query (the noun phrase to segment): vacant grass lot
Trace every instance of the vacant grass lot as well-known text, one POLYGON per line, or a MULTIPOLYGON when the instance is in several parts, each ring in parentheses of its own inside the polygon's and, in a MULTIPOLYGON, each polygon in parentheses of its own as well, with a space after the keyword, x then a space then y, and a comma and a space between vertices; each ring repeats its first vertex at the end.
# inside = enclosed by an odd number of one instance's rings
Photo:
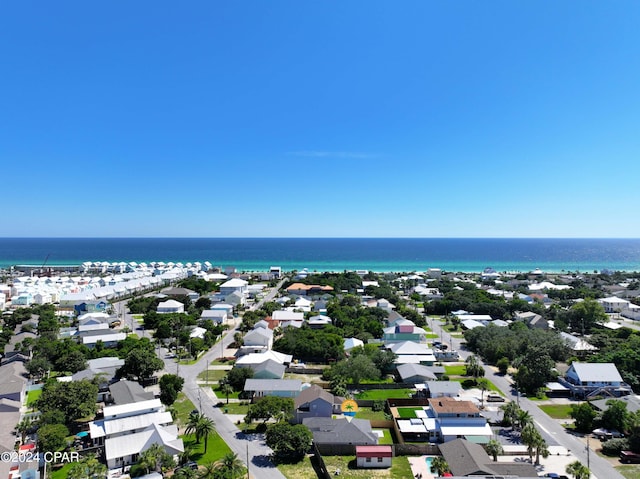
POLYGON ((464 376, 466 372, 466 366, 464 365, 446 365, 444 366, 446 374, 446 375, 451 376, 464 376))
MULTIPOLYGON (((355 469, 355 456, 324 456, 325 463, 330 474, 334 474, 336 470, 340 469, 340 474, 338 477, 345 479, 367 479, 371 478, 380 479, 384 478, 393 479, 410 479, 413 477, 409 463, 405 456, 393 457, 392 468, 379 470, 373 469, 355 469)), ((311 464, 309 457, 307 457, 301 462, 294 465, 279 465, 278 468, 287 479, 317 479, 317 476, 311 464)))
POLYGON ((204 439, 201 440, 199 445, 195 439, 195 435, 189 435, 181 436, 185 446, 189 446, 192 447, 193 453, 191 459, 202 465, 217 461, 218 460, 228 453, 232 452, 228 445, 224 441, 217 433, 209 434, 205 453, 205 448, 204 439))
POLYGON ((539 408, 552 418, 557 419, 569 419, 570 417, 571 405, 567 404, 560 404, 558 405, 540 405, 539 408))
POLYGON ((384 411, 374 411, 369 407, 360 407, 356 414, 356 418, 364 419, 369 420, 384 420, 386 419, 384 411))
POLYGON ((627 479, 640 479, 640 465, 625 465, 614 468, 627 479))
POLYGON ((38 399, 39 399, 42 393, 42 389, 37 389, 39 390, 33 390, 28 392, 27 397, 26 405, 29 407, 34 407, 34 402, 38 399))
POLYGON ((373 400, 395 398, 409 398, 414 391, 411 389, 380 389, 376 390, 367 390, 357 394, 355 399, 369 399, 373 400))

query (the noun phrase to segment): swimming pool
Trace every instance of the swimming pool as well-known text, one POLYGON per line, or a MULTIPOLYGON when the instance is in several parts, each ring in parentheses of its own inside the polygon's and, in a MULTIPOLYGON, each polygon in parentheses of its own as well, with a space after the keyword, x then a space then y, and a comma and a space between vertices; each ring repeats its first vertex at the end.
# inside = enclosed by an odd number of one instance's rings
POLYGON ((426 463, 429 473, 433 473, 431 463, 432 465, 433 457, 429 456, 430 457, 426 457, 425 462, 426 460, 426 463))

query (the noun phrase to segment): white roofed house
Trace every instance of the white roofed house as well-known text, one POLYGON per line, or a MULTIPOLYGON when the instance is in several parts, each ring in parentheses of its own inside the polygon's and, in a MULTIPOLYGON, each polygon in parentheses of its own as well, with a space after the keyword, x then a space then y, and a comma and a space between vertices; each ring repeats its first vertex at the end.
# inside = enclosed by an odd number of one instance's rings
POLYGON ((244 296, 247 290, 248 282, 239 278, 233 278, 220 285, 220 294, 223 296, 227 296, 233 293, 237 293, 244 296))
POLYGON ((177 426, 172 425, 172 418, 158 398, 125 404, 104 407, 104 419, 89 422, 89 433, 94 445, 98 446, 104 445, 105 458, 109 469, 117 468, 132 464, 138 461, 140 454, 148 449, 154 444, 160 444, 171 456, 176 456, 184 451, 183 441, 178 436, 177 426))
POLYGON ((225 324, 228 319, 228 315, 226 310, 220 309, 215 310, 211 309, 209 310, 203 310, 200 317, 201 320, 208 320, 213 322, 217 324, 225 324))
POLYGON ((624 396, 632 393, 631 387, 625 383, 616 367, 613 363, 591 363, 573 362, 565 375, 565 380, 560 383, 567 386, 571 389, 573 395, 580 398, 588 398, 600 395, 615 397, 624 396))
POLYGON ((248 332, 243 339, 243 346, 238 351, 238 356, 243 356, 252 353, 261 353, 270 350, 273 344, 273 330, 266 328, 258 327, 248 332))
POLYGON ((184 313, 184 304, 181 302, 172 299, 159 303, 157 307, 157 313, 161 314, 174 313, 184 313))

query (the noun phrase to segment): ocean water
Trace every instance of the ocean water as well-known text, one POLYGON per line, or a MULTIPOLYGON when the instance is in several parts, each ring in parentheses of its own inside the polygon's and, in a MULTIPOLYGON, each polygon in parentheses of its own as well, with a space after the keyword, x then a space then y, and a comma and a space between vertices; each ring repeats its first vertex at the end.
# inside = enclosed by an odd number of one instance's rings
POLYGON ((208 262, 215 266, 234 267, 241 271, 265 270, 272 266, 280 266, 285 270, 336 271, 362 269, 377 271, 423 271, 429 268, 440 268, 447 271, 479 272, 489 266, 498 271, 528 271, 538 268, 548 272, 575 271, 588 272, 605 270, 640 271, 640 239, 550 239, 386 238, 0 238, 0 268, 19 264, 48 265, 78 265, 86 261, 131 262, 208 262))

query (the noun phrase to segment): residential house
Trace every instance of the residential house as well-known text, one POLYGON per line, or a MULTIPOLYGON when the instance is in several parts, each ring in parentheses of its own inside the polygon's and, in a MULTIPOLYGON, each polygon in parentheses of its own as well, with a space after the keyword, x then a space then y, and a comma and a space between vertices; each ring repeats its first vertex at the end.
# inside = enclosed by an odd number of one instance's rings
POLYGON ((271 349, 273 344, 273 329, 259 327, 253 329, 246 334, 243 339, 243 345, 247 348, 253 349, 250 352, 256 353, 271 349))
POLYGON ((393 454, 391 445, 377 445, 375 446, 356 446, 356 463, 358 468, 387 468, 391 467, 393 454))
POLYGON ((243 356, 238 359, 235 364, 236 367, 248 367, 253 364, 260 364, 268 360, 272 360, 280 364, 288 365, 292 362, 293 356, 282 353, 273 350, 269 350, 262 353, 251 353, 243 356))
POLYGON ((574 396, 582 398, 588 398, 600 395, 612 396, 615 397, 624 396, 632 393, 632 389, 628 384, 624 383, 620 374, 616 367, 613 363, 591 363, 573 362, 567 371, 565 377, 565 381, 560 381, 563 385, 567 385, 571 389, 574 396))
POLYGON ((531 478, 538 477, 538 472, 533 464, 525 462, 494 462, 481 445, 462 439, 457 439, 441 444, 438 446, 443 457, 449 466, 452 476, 457 477, 476 476, 509 477, 524 477, 531 478))
POLYGON ((154 399, 154 393, 145 391, 143 387, 138 383, 134 381, 125 380, 121 380, 110 385, 109 390, 110 394, 109 401, 117 405, 121 405, 146 401, 154 399))
POLYGON ((286 370, 286 366, 271 359, 269 359, 261 363, 253 364, 249 364, 247 367, 253 370, 253 379, 283 379, 286 370))
POLYGON ((303 419, 302 424, 309 428, 313 435, 313 441, 322 452, 323 446, 337 446, 344 445, 353 446, 370 445, 377 445, 378 441, 378 436, 372 431, 370 421, 356 418, 348 419, 344 417, 334 419, 325 417, 310 417, 303 419))
POLYGON ((171 299, 168 300, 159 303, 156 310, 158 314, 177 313, 184 313, 184 303, 171 299))
POLYGON ((391 326, 384 328, 383 333, 382 341, 386 343, 394 342, 409 341, 420 343, 426 343, 426 331, 422 328, 416 326, 412 321, 405 319, 399 319, 391 326))
POLYGON ((226 310, 219 309, 217 310, 209 309, 211 310, 203 310, 200 317, 201 320, 208 320, 214 323, 219 324, 225 324, 228 320, 228 315, 226 310))
POLYGON ((220 285, 220 295, 226 298, 228 296, 234 293, 236 293, 243 297, 246 294, 248 283, 247 281, 237 278, 233 278, 220 285))
POLYGON ((397 357, 395 361, 396 364, 406 364, 410 363, 417 364, 422 364, 431 366, 436 360, 432 349, 425 344, 416 343, 411 341, 403 341, 401 342, 393 342, 389 344, 385 344, 385 348, 391 350, 397 357))
POLYGON ((488 442, 493 433, 485 418, 481 416, 480 411, 473 402, 459 400, 449 397, 443 396, 429 399, 429 406, 414 412, 416 417, 407 419, 400 416, 394 417, 398 430, 402 435, 405 441, 420 442, 446 442, 457 438, 472 437, 477 442, 488 442))
POLYGON ((298 396, 302 389, 302 383, 300 380, 286 379, 255 379, 251 378, 246 380, 244 388, 245 392, 249 393, 252 399, 256 399, 267 396, 272 396, 294 398, 298 396))
POLYGON ((583 358, 589 354, 595 352, 598 348, 594 346, 587 342, 584 338, 578 337, 568 333, 564 332, 560 332, 560 336, 575 355, 581 358, 583 358))
POLYGON ((284 310, 277 310, 272 313, 271 318, 273 322, 279 326, 289 322, 302 324, 304 320, 304 313, 284 310))
POLYGON ((126 339, 127 335, 126 333, 116 331, 109 329, 105 330, 94 330, 79 332, 76 336, 81 339, 82 344, 90 348, 95 347, 98 342, 102 342, 103 346, 108 348, 117 346, 120 341, 126 339))
POLYGON ((17 402, 21 404, 24 402, 26 387, 26 371, 22 362, 16 361, 0 366, 0 399, 5 399, 17 402))
POLYGON ((89 423, 89 434, 94 446, 104 446, 104 455, 109 469, 119 468, 137 462, 139 455, 154 444, 160 444, 172 456, 176 456, 185 450, 182 441, 178 436, 177 426, 172 425, 172 416, 161 403, 159 399, 141 401, 104 407, 104 418, 89 423))
POLYGON ((440 398, 444 397, 455 398, 459 397, 463 389, 460 382, 456 381, 428 381, 424 383, 424 385, 429 397, 432 398, 440 398))
POLYGON ((308 296, 312 295, 329 293, 333 291, 333 287, 329 286, 313 285, 309 285, 301 283, 294 283, 286 288, 287 294, 292 295, 292 294, 304 296, 308 296))
POLYGON ((365 343, 363 341, 356 338, 345 338, 344 341, 344 350, 347 352, 354 348, 358 347, 362 347, 365 343))
POLYGON ((438 378, 434 371, 429 367, 419 364, 410 364, 401 364, 397 366, 397 373, 402 383, 409 384, 418 384, 433 380, 434 381, 438 379, 438 378))
POLYGON ((340 405, 345 399, 334 395, 317 385, 314 385, 301 391, 299 395, 294 400, 295 411, 293 422, 298 424, 302 423, 305 418, 314 417, 332 418, 332 415, 341 414, 340 405))
POLYGON ((332 324, 332 319, 325 315, 316 315, 310 317, 307 322, 308 326, 312 329, 321 329, 327 326, 332 324))

